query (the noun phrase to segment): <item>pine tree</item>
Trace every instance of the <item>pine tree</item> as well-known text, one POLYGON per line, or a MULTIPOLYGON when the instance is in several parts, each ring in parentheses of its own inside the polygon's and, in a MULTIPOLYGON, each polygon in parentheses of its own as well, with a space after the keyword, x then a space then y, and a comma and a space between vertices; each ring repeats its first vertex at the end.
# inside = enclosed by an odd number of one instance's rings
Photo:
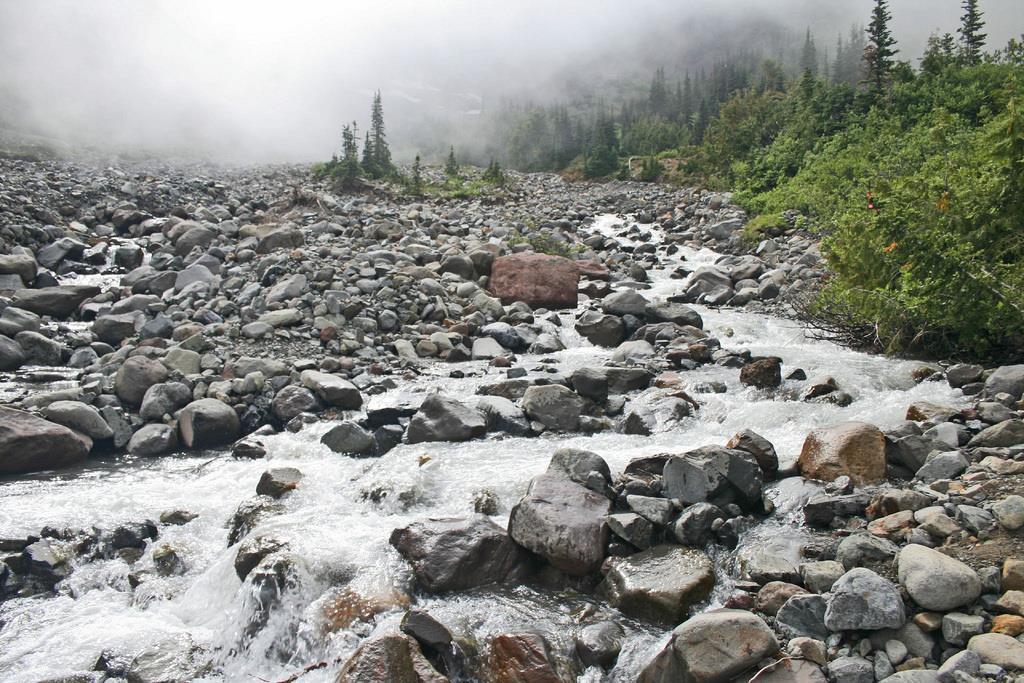
POLYGON ((344 125, 343 132, 342 157, 338 166, 338 176, 344 186, 349 187, 355 185, 360 175, 361 170, 358 157, 357 128, 355 121, 350 125, 344 125))
POLYGON ((449 177, 454 178, 459 175, 459 166, 457 162, 453 146, 450 146, 449 155, 448 155, 444 169, 445 174, 449 177))
POLYGON ((373 145, 373 141, 370 136, 370 132, 368 130, 365 135, 361 166, 364 172, 370 177, 374 178, 381 177, 375 163, 375 155, 373 145))
POLYGON ((981 32, 984 27, 983 15, 978 6, 978 0, 964 0, 963 5, 964 14, 961 18, 961 26, 958 30, 961 46, 961 54, 965 63, 972 65, 980 63, 982 55, 982 51, 987 35, 981 32))
POLYGON ((496 160, 492 159, 482 177, 484 181, 497 185, 503 185, 505 182, 505 176, 499 164, 496 160))
POLYGON ((893 58, 899 50, 894 49, 896 42, 892 35, 889 25, 892 17, 887 0, 875 0, 875 4, 872 14, 872 19, 867 29, 869 42, 864 51, 864 60, 867 71, 865 81, 871 93, 877 98, 884 93, 889 82, 892 70, 895 63, 893 58))
POLYGON ((806 34, 800 62, 800 68, 802 72, 808 72, 816 76, 818 72, 818 61, 817 50, 814 39, 808 27, 806 34))
POLYGON ((371 156, 372 162, 371 169, 366 169, 369 174, 376 178, 383 177, 393 173, 394 169, 389 148, 386 139, 380 90, 374 96, 371 112, 371 121, 369 133, 372 141, 372 151, 371 156))
POLYGON ((412 168, 411 183, 410 187, 412 194, 417 195, 422 194, 422 174, 421 159, 419 154, 416 154, 412 168))
POLYGON ((658 67, 652 80, 649 93, 649 103, 650 111, 655 114, 665 114, 668 99, 668 92, 666 84, 665 73, 663 67, 658 67))

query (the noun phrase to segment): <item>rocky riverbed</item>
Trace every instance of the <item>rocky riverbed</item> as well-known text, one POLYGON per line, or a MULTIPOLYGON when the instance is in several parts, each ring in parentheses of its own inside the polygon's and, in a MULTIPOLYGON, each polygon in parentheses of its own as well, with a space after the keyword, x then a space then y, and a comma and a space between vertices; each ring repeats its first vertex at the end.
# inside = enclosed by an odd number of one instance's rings
POLYGON ((783 312, 826 276, 815 241, 796 230, 780 230, 755 244, 743 240, 744 213, 723 194, 631 183, 571 184, 551 175, 513 175, 510 185, 467 200, 408 198, 380 186, 355 196, 337 192, 304 167, 226 168, 145 164, 110 166, 6 159, 0 163, 0 671, 4 681, 743 681, 1012 681, 1024 667, 1024 420, 1024 367, 910 362, 867 356, 812 339, 783 312))

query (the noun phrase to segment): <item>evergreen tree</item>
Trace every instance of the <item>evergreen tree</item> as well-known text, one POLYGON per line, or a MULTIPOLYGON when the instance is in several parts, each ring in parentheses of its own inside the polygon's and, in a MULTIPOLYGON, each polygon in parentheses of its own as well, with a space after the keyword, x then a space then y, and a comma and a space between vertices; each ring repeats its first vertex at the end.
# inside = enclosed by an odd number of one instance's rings
POLYGON ((895 63, 893 57, 899 52, 894 47, 896 42, 892 35, 889 25, 892 17, 887 0, 875 0, 875 4, 867 31, 869 42, 864 51, 864 60, 867 72, 865 82, 873 96, 878 97, 885 92, 895 63))
POLYGON ((587 177, 601 177, 606 176, 616 171, 619 165, 618 161, 619 147, 615 124, 614 120, 603 111, 596 119, 591 134, 584 165, 584 172, 587 177))
POLYGON ((666 85, 665 73, 663 67, 658 67, 652 80, 649 93, 649 107, 651 112, 655 114, 665 114, 668 101, 668 91, 666 85))
POLYGON ((418 195, 422 194, 422 171, 420 155, 417 153, 412 167, 410 188, 413 195, 418 195))
POLYGON ((933 75, 939 74, 947 67, 956 61, 956 44, 954 36, 950 32, 941 36, 933 35, 929 37, 926 50, 921 61, 921 71, 926 74, 933 75))
POLYGON ((818 71, 818 62, 817 49, 813 37, 809 28, 806 31, 805 41, 802 50, 800 62, 800 68, 803 73, 809 71, 812 75, 817 75, 818 71))
POLYGON ((374 96, 371 112, 371 120, 369 134, 372 141, 371 168, 366 169, 369 174, 376 178, 383 177, 395 172, 386 138, 380 90, 374 96))
POLYGON ((964 0, 963 5, 964 14, 961 18, 961 27, 957 30, 960 36, 961 50, 962 57, 965 63, 972 65, 980 63, 982 55, 982 51, 987 35, 981 32, 984 26, 983 15, 978 6, 978 0, 964 0))
POLYGON ((505 177, 500 165, 496 160, 492 159, 481 178, 485 181, 497 185, 503 185, 505 182, 505 177))
POLYGON ((369 176, 373 178, 381 177, 376 165, 373 141, 368 130, 365 135, 361 166, 364 172, 369 176))
POLYGON ((459 176, 459 166, 455 156, 454 147, 450 146, 449 154, 444 169, 444 171, 447 176, 453 178, 459 176))
POLYGON ((350 125, 344 125, 343 130, 342 157, 338 165, 338 177, 344 186, 349 187, 355 185, 361 173, 361 169, 358 157, 357 128, 355 121, 350 125))

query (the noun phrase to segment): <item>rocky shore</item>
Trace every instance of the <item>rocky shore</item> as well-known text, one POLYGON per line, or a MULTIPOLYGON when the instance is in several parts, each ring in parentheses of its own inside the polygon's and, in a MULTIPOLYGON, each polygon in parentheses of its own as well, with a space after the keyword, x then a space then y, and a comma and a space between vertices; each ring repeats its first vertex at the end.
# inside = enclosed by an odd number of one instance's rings
MULTIPOLYGON (((824 372, 733 345, 728 328, 706 326, 708 311, 779 312, 826 276, 815 240, 797 230, 778 229, 755 244, 744 239, 745 214, 724 194, 635 183, 571 184, 552 174, 513 175, 510 185, 470 199, 409 198, 380 187, 360 196, 338 193, 303 167, 232 169, 146 165, 113 168, 0 158, 0 488, 31 478, 88 476, 97 466, 121 471, 188 456, 266 464, 255 487, 230 491, 233 513, 218 521, 221 545, 200 565, 195 549, 169 539, 200 516, 183 506, 113 525, 0 526, 0 642, 17 627, 13 611, 30 602, 81 597, 74 577, 117 563, 119 592, 146 609, 165 578, 194 581, 221 558, 244 615, 232 653, 258 651, 302 681, 571 681, 948 682, 1024 680, 1024 367, 919 362, 910 381, 919 393, 953 398, 907 402, 884 428, 844 414, 868 398, 824 372), (507 508, 493 487, 476 490, 460 516, 420 515, 385 532, 379 564, 394 563, 405 580, 369 585, 349 566, 313 566, 274 525, 295 512, 288 501, 323 483, 299 465, 277 466, 275 447, 286 434, 306 437, 368 475, 396 449, 465 444, 530 439, 552 447, 507 508), (716 396, 741 390, 767 403, 829 411, 801 436, 798 450, 778 448, 752 424, 715 443, 679 438, 677 447, 612 467, 608 453, 558 442, 583 435, 670 440, 704 418, 716 396), (525 606, 537 594, 571 612, 572 628, 552 634, 523 617, 486 636, 444 618, 446 601, 483 595, 501 604, 508 595, 525 606), (569 363, 564 352, 575 343, 594 353, 569 363), (721 379, 691 379, 712 368, 721 379)), ((232 678, 225 653, 179 633, 130 652, 97 647, 91 662, 57 679, 19 671, 17 680, 159 681, 232 678)), ((416 492, 385 486, 364 488, 361 503, 416 513, 416 492)), ((433 457, 427 449, 408 468, 429 471, 433 457)))

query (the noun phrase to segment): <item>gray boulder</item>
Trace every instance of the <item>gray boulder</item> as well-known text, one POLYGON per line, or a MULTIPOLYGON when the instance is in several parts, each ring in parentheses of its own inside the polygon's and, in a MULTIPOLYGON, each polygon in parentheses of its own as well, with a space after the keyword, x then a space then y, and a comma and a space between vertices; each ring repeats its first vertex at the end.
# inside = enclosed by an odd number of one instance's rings
POLYGON ((165 382, 169 374, 168 370, 161 362, 142 356, 134 356, 127 359, 117 371, 114 384, 115 393, 120 400, 131 408, 138 408, 149 388, 156 384, 165 382))
POLYGON ((154 384, 146 390, 139 412, 142 419, 148 422, 158 422, 166 415, 172 415, 190 402, 193 396, 192 392, 187 385, 179 382, 154 384))
POLYGON ((760 617, 742 610, 718 609, 695 616, 674 629, 669 643, 641 672, 637 683, 728 683, 780 649, 771 630, 760 617))
POLYGON ((433 593, 466 590, 486 585, 520 580, 531 570, 530 556, 512 541, 506 531, 483 515, 476 515, 466 519, 445 518, 422 520, 391 532, 389 543, 411 564, 417 583, 425 590, 433 593))
POLYGON ((956 559, 921 545, 911 544, 903 548, 899 553, 898 566, 898 580, 918 605, 927 610, 946 611, 972 603, 981 593, 981 582, 977 574, 972 568, 956 559))
POLYGON ((586 405, 584 400, 578 395, 563 385, 547 385, 545 386, 532 386, 526 389, 522 402, 522 407, 526 415, 553 431, 573 431, 578 429, 580 418, 586 405))
POLYGON ((707 598, 715 583, 714 569, 711 561, 705 553, 699 550, 669 545, 660 545, 630 556, 610 559, 606 567, 603 589, 611 605, 626 614, 644 619, 676 624, 685 619, 690 609, 707 598))
POLYGON ((45 418, 49 420, 85 435, 94 440, 108 439, 113 437, 113 431, 95 407, 76 401, 56 401, 46 406, 42 412, 45 418))
POLYGON ((703 502, 710 502, 719 505, 735 502, 744 507, 749 507, 761 501, 762 471, 757 461, 749 452, 715 446, 706 446, 678 456, 671 456, 664 466, 663 485, 667 497, 679 499, 685 505, 703 502))
POLYGON ((363 400, 361 393, 356 386, 346 379, 336 375, 310 370, 301 372, 300 379, 303 385, 313 391, 326 405, 346 410, 357 410, 362 406, 363 400))
POLYGON ((431 394, 422 404, 411 420, 407 432, 407 442, 411 444, 426 442, 445 441, 460 442, 482 437, 487 433, 486 419, 481 412, 454 399, 440 394, 431 394))
POLYGON ((133 434, 127 445, 127 451, 134 455, 146 457, 166 454, 176 449, 178 445, 177 431, 169 425, 156 423, 145 425, 133 434))
POLYGON ((0 406, 0 474, 16 474, 63 468, 85 461, 92 446, 90 438, 78 434, 64 426, 43 419, 29 413, 0 406))
POLYGON ((364 429, 354 421, 343 421, 331 429, 321 437, 321 442, 334 452, 358 456, 376 455, 377 451, 377 443, 373 434, 364 429))
POLYGON ((864 568, 854 568, 842 576, 832 587, 827 603, 824 619, 825 624, 831 631, 860 630, 874 630, 902 627, 906 620, 902 600, 896 586, 871 570, 864 568))
POLYGON ((188 449, 209 448, 232 443, 240 435, 240 422, 234 408, 216 399, 200 399, 189 404, 179 413, 178 428, 182 444, 188 449))
POLYGON ((576 576, 591 574, 599 568, 604 558, 608 539, 608 531, 605 518, 610 511, 611 503, 606 497, 566 478, 549 473, 533 478, 525 495, 511 510, 508 530, 512 539, 525 548, 539 555, 565 573, 576 576))
POLYGON ((1024 392, 1024 364, 1005 366, 997 368, 988 378, 985 382, 985 390, 991 396, 1001 393, 1007 393, 1020 401, 1024 392))

